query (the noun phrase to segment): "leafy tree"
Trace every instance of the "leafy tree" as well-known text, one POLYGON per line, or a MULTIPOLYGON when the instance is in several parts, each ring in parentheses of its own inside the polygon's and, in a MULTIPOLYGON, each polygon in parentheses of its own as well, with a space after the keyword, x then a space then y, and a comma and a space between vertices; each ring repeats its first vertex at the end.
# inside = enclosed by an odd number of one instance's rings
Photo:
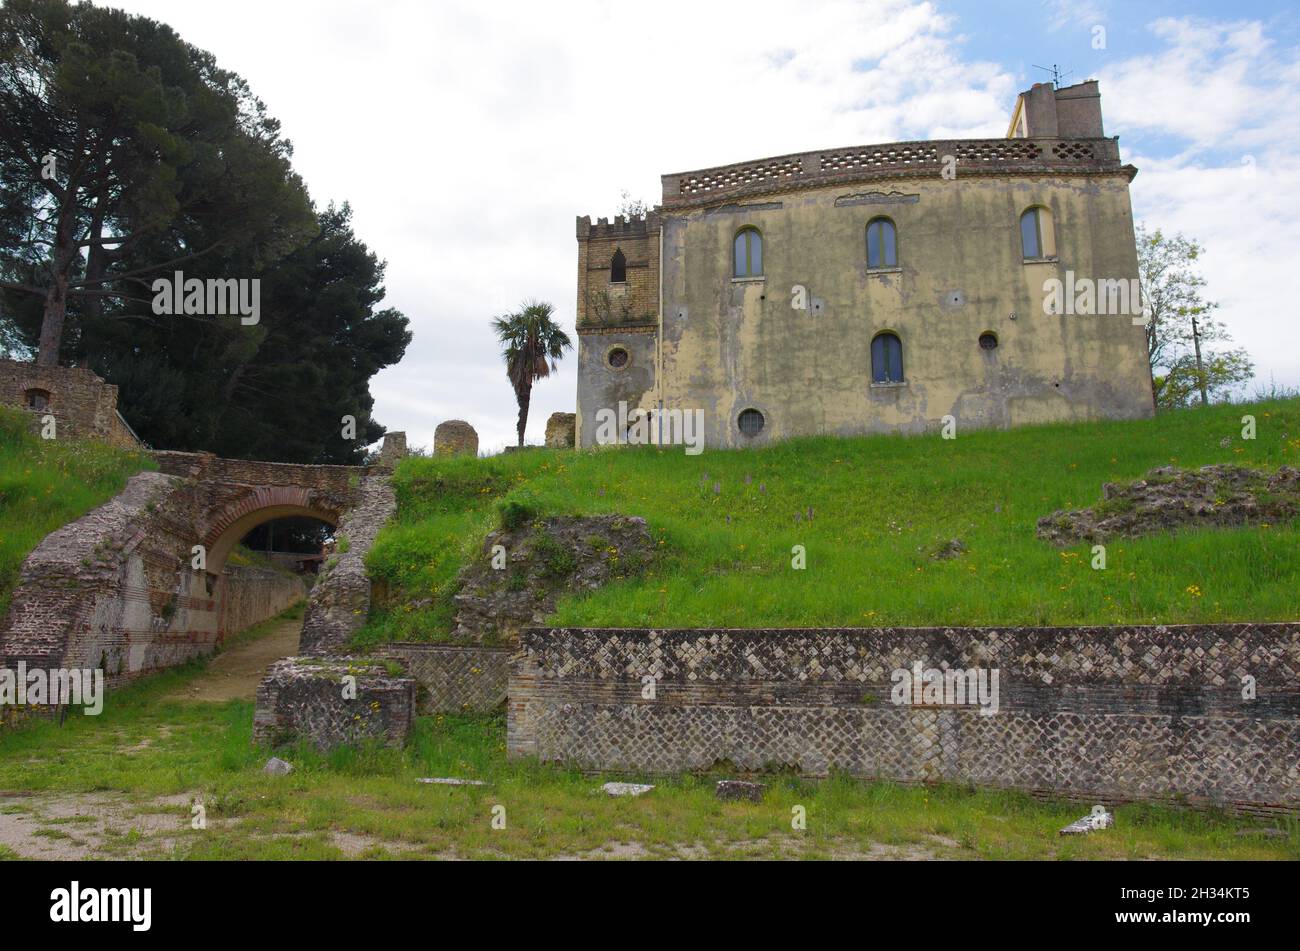
POLYGON ((1140 225, 1137 230, 1139 272, 1146 311, 1148 353, 1159 407, 1176 407, 1190 405, 1192 394, 1199 394, 1204 405, 1214 396, 1226 397, 1233 388, 1253 377, 1254 367, 1244 349, 1218 350, 1213 345, 1230 342, 1231 337, 1220 321, 1213 316, 1219 305, 1204 298, 1205 278, 1197 271, 1197 263, 1205 249, 1195 241, 1180 234, 1170 237, 1158 229, 1152 232, 1140 225))
POLYGON ((1254 368, 1243 350, 1204 355, 1199 372, 1194 354, 1184 354, 1162 375, 1153 376, 1157 405, 1170 408, 1183 408, 1191 406, 1198 397, 1218 401, 1227 399, 1235 387, 1253 376, 1254 368))
POLYGON ((262 321, 251 328, 205 320, 173 320, 131 329, 111 319, 88 323, 76 354, 107 380, 120 386, 120 409, 138 433, 151 444, 178 449, 207 449, 225 457, 360 465, 365 446, 381 438, 385 428, 373 419, 369 379, 382 368, 399 362, 411 338, 406 317, 394 309, 382 309, 384 264, 357 239, 351 227, 351 209, 345 204, 319 213, 317 235, 304 246, 260 273, 262 321), (355 417, 357 440, 343 440, 341 418, 355 417))
POLYGON ((241 77, 219 68, 212 56, 183 42, 169 27, 146 18, 65 0, 7 0, 0 12, 0 282, 11 310, 28 321, 37 303, 41 314, 37 363, 57 365, 70 307, 95 318, 112 302, 116 319, 148 320, 150 280, 225 249, 241 249, 226 261, 242 266, 240 277, 302 244, 313 231, 313 214, 305 188, 290 166, 291 147, 241 77), (14 294, 32 299, 17 304, 14 294))
POLYGON ((155 21, 62 0, 8 0, 0 16, 0 350, 52 364, 58 358, 88 365, 120 389, 119 408, 144 440, 158 447, 278 461, 356 463, 385 430, 371 416, 370 377, 401 358, 411 338, 404 315, 382 308, 384 266, 352 232, 348 206, 316 212, 289 163, 291 148, 244 81, 155 21), (154 315, 151 283, 176 271, 200 280, 236 277, 260 282, 260 323, 244 326, 237 317, 154 315), (356 419, 356 441, 342 439, 343 416, 356 419))
POLYGON ((558 369, 558 362, 565 350, 572 348, 572 342, 565 332, 553 321, 554 309, 550 303, 534 301, 526 301, 519 312, 494 318, 492 322, 502 347, 508 375, 514 390, 519 409, 517 427, 518 445, 523 447, 532 386, 535 381, 545 378, 558 369))
POLYGON ((649 212, 649 207, 644 200, 632 198, 628 190, 623 189, 617 214, 628 219, 636 219, 645 218, 649 212))

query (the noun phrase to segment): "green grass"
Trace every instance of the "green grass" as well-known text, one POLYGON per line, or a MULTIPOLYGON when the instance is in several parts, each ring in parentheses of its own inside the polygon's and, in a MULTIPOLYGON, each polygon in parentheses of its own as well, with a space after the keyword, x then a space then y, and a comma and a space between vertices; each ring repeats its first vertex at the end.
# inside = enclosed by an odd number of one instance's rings
POLYGON ((1058 549, 1035 538, 1036 520, 1058 509, 1097 505, 1103 482, 1135 480, 1156 466, 1229 463, 1266 468, 1300 464, 1300 399, 1164 413, 1153 420, 1059 425, 961 434, 951 442, 935 436, 800 439, 757 450, 713 451, 691 458, 680 449, 622 448, 579 452, 533 451, 483 459, 435 457, 405 460, 394 474, 400 509, 366 558, 369 572, 387 583, 392 596, 357 638, 361 645, 392 639, 445 639, 449 634, 456 574, 469 558, 479 557, 482 537, 504 519, 551 514, 623 513, 647 518, 662 557, 652 573, 587 595, 562 599, 553 620, 558 624, 602 626, 1040 625, 1292 620, 1300 617, 1300 526, 1295 522, 1225 530, 1188 531, 1110 543, 1105 571, 1092 570, 1091 545, 1058 549), (968 548, 961 556, 937 562, 929 554, 956 537, 968 548), (1241 417, 1249 412, 1258 420, 1258 439, 1241 441, 1241 417), (806 548, 807 569, 792 569, 792 548, 806 548))
POLYGON ((157 466, 143 453, 129 452, 92 441, 42 440, 28 430, 29 415, 13 408, 0 407, 0 617, 4 616, 22 562, 47 534, 78 518, 120 492, 131 474, 157 466))
MULTIPOLYGON (((713 794, 714 774, 649 779, 659 787, 641 799, 611 799, 598 791, 603 781, 646 777, 590 774, 505 759, 502 716, 439 716, 420 719, 408 748, 338 749, 323 755, 303 747, 279 752, 297 767, 287 778, 260 772, 270 752, 251 745, 252 704, 178 703, 163 698, 203 673, 201 662, 113 693, 100 717, 71 716, 62 727, 41 721, 0 736, 0 807, 37 813, 47 797, 108 796, 132 814, 167 813, 175 825, 144 834, 128 818, 97 855, 196 859, 385 858, 532 858, 622 854, 650 857, 839 857, 924 854, 957 859, 1300 858, 1300 823, 1278 820, 1286 837, 1268 838, 1250 833, 1260 823, 1217 813, 1138 805, 1118 807, 1116 828, 1084 838, 1061 838, 1058 829, 1089 811, 1087 806, 956 786, 914 787, 837 778, 823 781, 773 776, 762 804, 717 802, 713 794), (436 787, 415 783, 424 776, 454 776, 484 780, 485 787, 436 787), (190 802, 203 801, 209 821, 208 830, 190 829, 190 802), (790 823, 796 805, 807 812, 806 830, 794 831, 790 823), (491 828, 495 806, 505 807, 506 829, 491 828)), ((89 836, 83 823, 46 835, 89 836)))

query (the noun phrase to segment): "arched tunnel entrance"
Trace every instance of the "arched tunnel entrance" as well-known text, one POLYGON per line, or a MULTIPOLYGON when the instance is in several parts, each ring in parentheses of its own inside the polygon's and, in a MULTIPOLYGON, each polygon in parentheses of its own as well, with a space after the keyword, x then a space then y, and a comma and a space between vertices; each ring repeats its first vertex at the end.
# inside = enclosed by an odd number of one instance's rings
POLYGON ((309 537, 310 532, 305 526, 312 524, 324 526, 326 532, 320 539, 323 544, 337 528, 341 514, 334 505, 327 504, 311 490, 294 487, 275 486, 258 489, 232 504, 211 519, 205 541, 207 571, 214 576, 222 574, 231 552, 247 539, 258 540, 258 531, 273 533, 267 526, 283 523, 298 526, 290 530, 294 538, 309 537))
POLYGON ((227 558, 236 557, 244 551, 248 557, 300 575, 316 575, 333 548, 336 529, 333 525, 318 518, 306 516, 293 516, 272 519, 256 526, 246 534, 227 558))
POLYGON ((247 602, 247 590, 265 590, 268 578, 278 577, 267 569, 274 567, 302 577, 296 584, 300 591, 305 581, 307 590, 326 557, 340 520, 343 498, 304 487, 278 485, 246 490, 218 510, 208 519, 204 542, 206 554, 206 592, 218 613, 218 643, 223 643, 227 635, 240 629, 234 619, 250 615, 239 607, 247 602), (242 545, 251 555, 237 553, 242 545))

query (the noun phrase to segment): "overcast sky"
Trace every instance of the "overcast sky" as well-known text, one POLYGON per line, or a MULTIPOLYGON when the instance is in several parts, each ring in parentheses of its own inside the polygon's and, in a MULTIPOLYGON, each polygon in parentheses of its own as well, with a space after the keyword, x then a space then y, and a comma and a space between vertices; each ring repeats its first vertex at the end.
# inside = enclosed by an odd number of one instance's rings
MULTIPOLYGON (((531 297, 551 301, 572 337, 576 288, 575 215, 613 216, 623 189, 655 205, 660 174, 804 150, 922 138, 1004 136, 1017 92, 1047 76, 1033 65, 1061 64, 1071 82, 1099 78, 1106 133, 1120 136, 1121 156, 1141 169, 1131 191, 1138 220, 1197 237, 1208 249, 1203 271, 1236 342, 1251 351, 1261 381, 1300 386, 1300 322, 1293 289, 1300 237, 1300 16, 1285 3, 990 2, 654 0, 647 3, 382 0, 125 0, 106 4, 160 19, 248 80, 295 145, 295 163, 317 203, 350 201, 359 238, 387 262, 387 303, 408 315, 415 336, 404 360, 372 381, 378 421, 427 446, 439 421, 462 417, 477 428, 484 451, 513 442, 516 407, 488 321, 531 297)), ((573 358, 534 390, 527 438, 540 442, 549 413, 575 407, 573 358)))

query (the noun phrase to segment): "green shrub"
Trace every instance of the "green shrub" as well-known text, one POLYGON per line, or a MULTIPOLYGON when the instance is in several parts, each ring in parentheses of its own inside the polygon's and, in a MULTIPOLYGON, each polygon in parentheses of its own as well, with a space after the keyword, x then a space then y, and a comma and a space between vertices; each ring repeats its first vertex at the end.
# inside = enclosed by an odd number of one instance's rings
POLYGON ((514 531, 535 520, 540 514, 540 505, 534 494, 525 488, 513 492, 497 504, 500 527, 507 531, 514 531))

